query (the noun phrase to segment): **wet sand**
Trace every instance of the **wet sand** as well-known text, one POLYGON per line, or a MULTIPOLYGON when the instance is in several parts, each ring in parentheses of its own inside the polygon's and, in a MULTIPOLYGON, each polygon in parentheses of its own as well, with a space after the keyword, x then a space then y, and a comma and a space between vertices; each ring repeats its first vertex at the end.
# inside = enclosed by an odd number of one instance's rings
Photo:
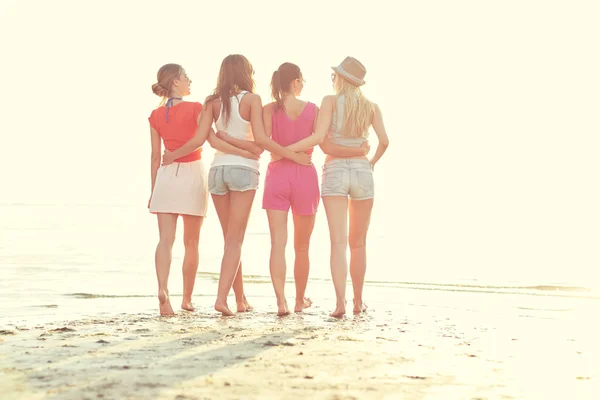
POLYGON ((593 399, 599 394, 600 356, 594 333, 575 321, 579 314, 571 310, 520 311, 514 314, 446 306, 428 306, 408 303, 390 309, 382 303, 360 316, 337 320, 327 316, 327 310, 317 305, 304 313, 278 318, 265 303, 256 311, 229 318, 220 317, 206 306, 193 313, 181 312, 174 318, 160 318, 151 313, 100 315, 67 322, 56 321, 34 326, 9 325, 0 331, 0 385, 4 399, 316 399, 593 399))

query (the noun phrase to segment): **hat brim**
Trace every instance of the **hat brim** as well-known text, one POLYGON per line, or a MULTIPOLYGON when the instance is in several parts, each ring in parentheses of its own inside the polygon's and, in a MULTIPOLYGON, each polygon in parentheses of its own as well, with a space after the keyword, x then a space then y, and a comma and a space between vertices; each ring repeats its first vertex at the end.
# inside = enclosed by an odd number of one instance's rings
POLYGON ((331 67, 334 72, 335 72, 343 78, 350 82, 351 83, 360 86, 364 85, 366 82, 346 73, 346 71, 339 69, 339 65, 338 67, 331 67))

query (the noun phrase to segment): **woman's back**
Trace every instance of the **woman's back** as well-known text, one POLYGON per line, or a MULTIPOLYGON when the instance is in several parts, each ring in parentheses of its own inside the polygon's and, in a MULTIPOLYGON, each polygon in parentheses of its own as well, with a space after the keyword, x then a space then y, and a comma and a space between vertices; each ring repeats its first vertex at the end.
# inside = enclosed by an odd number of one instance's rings
POLYGON ((238 139, 247 140, 253 140, 253 137, 249 120, 245 120, 240 113, 240 107, 246 91, 243 91, 234 96, 231 96, 229 100, 231 105, 229 118, 226 122, 223 105, 221 108, 219 117, 215 123, 218 130, 227 132, 229 135, 238 139))
MULTIPOLYGON (((219 116, 215 123, 217 130, 225 132, 236 139, 254 141, 250 121, 243 118, 242 113, 249 117, 250 109, 248 102, 244 101, 247 91, 242 91, 238 94, 230 97, 230 112, 228 120, 225 118, 223 105, 221 103, 219 116)), ((254 159, 245 158, 234 154, 229 154, 216 150, 212 166, 227 165, 236 165, 245 166, 253 169, 258 170, 259 166, 259 161, 254 159)))
MULTIPOLYGON (((282 109, 273 104, 272 123, 272 139, 282 146, 286 147, 303 139, 310 136, 313 132, 317 109, 315 104, 308 102, 299 102, 295 104, 289 104, 287 109, 282 109)), ((311 147, 310 152, 313 152, 311 147)))
MULTIPOLYGON (((168 108, 164 106, 154 109, 149 118, 150 124, 158 133, 163 141, 165 148, 171 152, 179 148, 194 136, 197 128, 197 120, 202 108, 202 103, 182 101, 168 108)), ((202 149, 200 148, 193 152, 175 161, 180 162, 185 162, 194 161, 200 159, 202 149)))
POLYGON ((369 135, 368 129, 358 134, 354 134, 351 138, 344 130, 344 121, 345 115, 344 115, 346 96, 344 95, 338 95, 336 98, 335 109, 332 118, 329 132, 332 142, 336 144, 348 147, 359 147, 366 142, 369 135))

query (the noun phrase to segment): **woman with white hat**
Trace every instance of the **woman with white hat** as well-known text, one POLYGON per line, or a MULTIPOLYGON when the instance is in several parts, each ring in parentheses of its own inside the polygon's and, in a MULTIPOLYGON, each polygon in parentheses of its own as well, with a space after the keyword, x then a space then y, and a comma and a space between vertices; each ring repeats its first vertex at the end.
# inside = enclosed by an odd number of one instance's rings
POLYGON ((348 244, 351 251, 350 270, 354 294, 354 313, 358 314, 366 310, 362 295, 366 266, 366 238, 373 206, 374 192, 373 169, 388 147, 389 141, 384 125, 381 111, 377 105, 371 102, 362 94, 360 87, 365 84, 366 67, 353 57, 348 57, 339 65, 333 68, 332 80, 335 94, 323 98, 314 135, 294 145, 293 151, 302 151, 319 143, 327 156, 323 170, 321 192, 330 230, 331 250, 330 260, 332 276, 336 293, 336 308, 331 316, 340 318, 346 313, 345 296, 348 265, 346 255, 348 244), (378 138, 378 147, 373 157, 369 160, 367 155, 369 148, 366 143, 371 125, 378 138))

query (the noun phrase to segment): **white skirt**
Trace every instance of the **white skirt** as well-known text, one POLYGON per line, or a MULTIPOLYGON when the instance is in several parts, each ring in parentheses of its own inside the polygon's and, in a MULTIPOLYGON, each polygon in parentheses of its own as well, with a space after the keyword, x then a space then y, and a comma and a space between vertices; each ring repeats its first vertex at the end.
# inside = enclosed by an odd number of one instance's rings
POLYGON ((150 203, 149 211, 152 213, 168 213, 198 216, 206 216, 208 200, 207 177, 202 160, 198 160, 193 162, 175 163, 160 167, 157 173, 155 184, 150 203))

